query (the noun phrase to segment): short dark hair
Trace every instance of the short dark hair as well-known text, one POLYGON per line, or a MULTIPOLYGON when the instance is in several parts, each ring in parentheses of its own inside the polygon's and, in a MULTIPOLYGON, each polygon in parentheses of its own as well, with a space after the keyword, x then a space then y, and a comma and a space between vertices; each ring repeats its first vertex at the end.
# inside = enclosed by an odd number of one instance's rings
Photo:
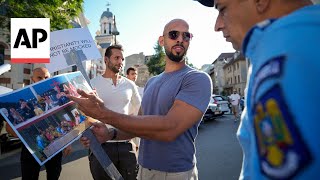
POLYGON ((121 45, 112 45, 108 47, 105 52, 105 56, 109 58, 111 57, 112 53, 112 49, 117 49, 123 51, 123 49, 121 45))
POLYGON ((132 71, 136 71, 138 70, 134 67, 130 67, 126 70, 126 74, 129 75, 129 73, 132 69, 132 71))

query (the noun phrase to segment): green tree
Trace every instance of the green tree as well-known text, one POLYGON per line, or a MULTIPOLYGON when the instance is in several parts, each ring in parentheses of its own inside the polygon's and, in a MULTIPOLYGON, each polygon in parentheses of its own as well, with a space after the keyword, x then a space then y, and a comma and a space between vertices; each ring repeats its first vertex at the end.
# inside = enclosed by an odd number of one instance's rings
POLYGON ((50 18, 51 31, 72 28, 72 26, 69 22, 81 12, 82 12, 82 5, 84 0, 40 0, 0 0, 0 28, 7 28, 10 32, 10 22, 7 18, 50 18))
POLYGON ((157 75, 163 72, 165 67, 165 54, 163 49, 158 42, 157 42, 154 48, 155 52, 150 59, 148 63, 147 61, 148 71, 151 73, 149 74, 157 75))
POLYGON ((193 68, 197 69, 199 68, 197 68, 191 63, 189 63, 189 61, 188 57, 185 57, 185 61, 187 65, 193 68))

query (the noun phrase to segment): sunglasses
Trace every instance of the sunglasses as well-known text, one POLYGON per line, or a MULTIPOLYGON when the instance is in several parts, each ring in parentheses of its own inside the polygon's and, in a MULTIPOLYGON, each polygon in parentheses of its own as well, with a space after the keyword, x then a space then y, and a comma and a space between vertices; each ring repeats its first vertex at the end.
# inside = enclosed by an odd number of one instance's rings
POLYGON ((183 41, 188 42, 190 41, 193 36, 190 32, 183 32, 173 30, 173 31, 168 32, 168 37, 173 40, 176 40, 180 35, 182 33, 183 41))

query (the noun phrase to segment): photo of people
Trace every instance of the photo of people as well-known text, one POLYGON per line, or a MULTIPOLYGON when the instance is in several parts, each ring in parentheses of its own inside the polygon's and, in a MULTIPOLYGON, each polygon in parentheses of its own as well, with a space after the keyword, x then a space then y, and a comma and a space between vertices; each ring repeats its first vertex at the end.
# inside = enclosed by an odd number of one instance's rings
POLYGON ((86 118, 86 116, 85 116, 76 109, 74 109, 71 111, 76 121, 76 124, 79 124, 83 122, 86 118))
POLYGON ((48 160, 79 137, 81 134, 88 126, 85 120, 88 119, 76 108, 76 104, 68 99, 65 92, 66 91, 75 95, 77 95, 76 88, 83 87, 85 91, 91 91, 90 86, 89 86, 80 72, 75 72, 56 76, 31 85, 19 90, 0 96, 0 113, 14 130, 22 141, 28 148, 40 165, 44 164, 48 160), (74 82, 70 82, 71 78, 74 82), (76 84, 79 82, 84 84, 76 84))

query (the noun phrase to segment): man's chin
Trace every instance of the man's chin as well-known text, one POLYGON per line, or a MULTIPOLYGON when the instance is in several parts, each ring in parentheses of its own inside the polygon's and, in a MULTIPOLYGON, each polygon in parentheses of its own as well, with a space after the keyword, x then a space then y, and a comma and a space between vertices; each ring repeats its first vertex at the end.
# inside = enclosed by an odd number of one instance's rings
POLYGON ((241 51, 242 49, 241 50, 242 44, 236 43, 238 42, 231 41, 230 42, 235 50, 237 51, 241 51))

